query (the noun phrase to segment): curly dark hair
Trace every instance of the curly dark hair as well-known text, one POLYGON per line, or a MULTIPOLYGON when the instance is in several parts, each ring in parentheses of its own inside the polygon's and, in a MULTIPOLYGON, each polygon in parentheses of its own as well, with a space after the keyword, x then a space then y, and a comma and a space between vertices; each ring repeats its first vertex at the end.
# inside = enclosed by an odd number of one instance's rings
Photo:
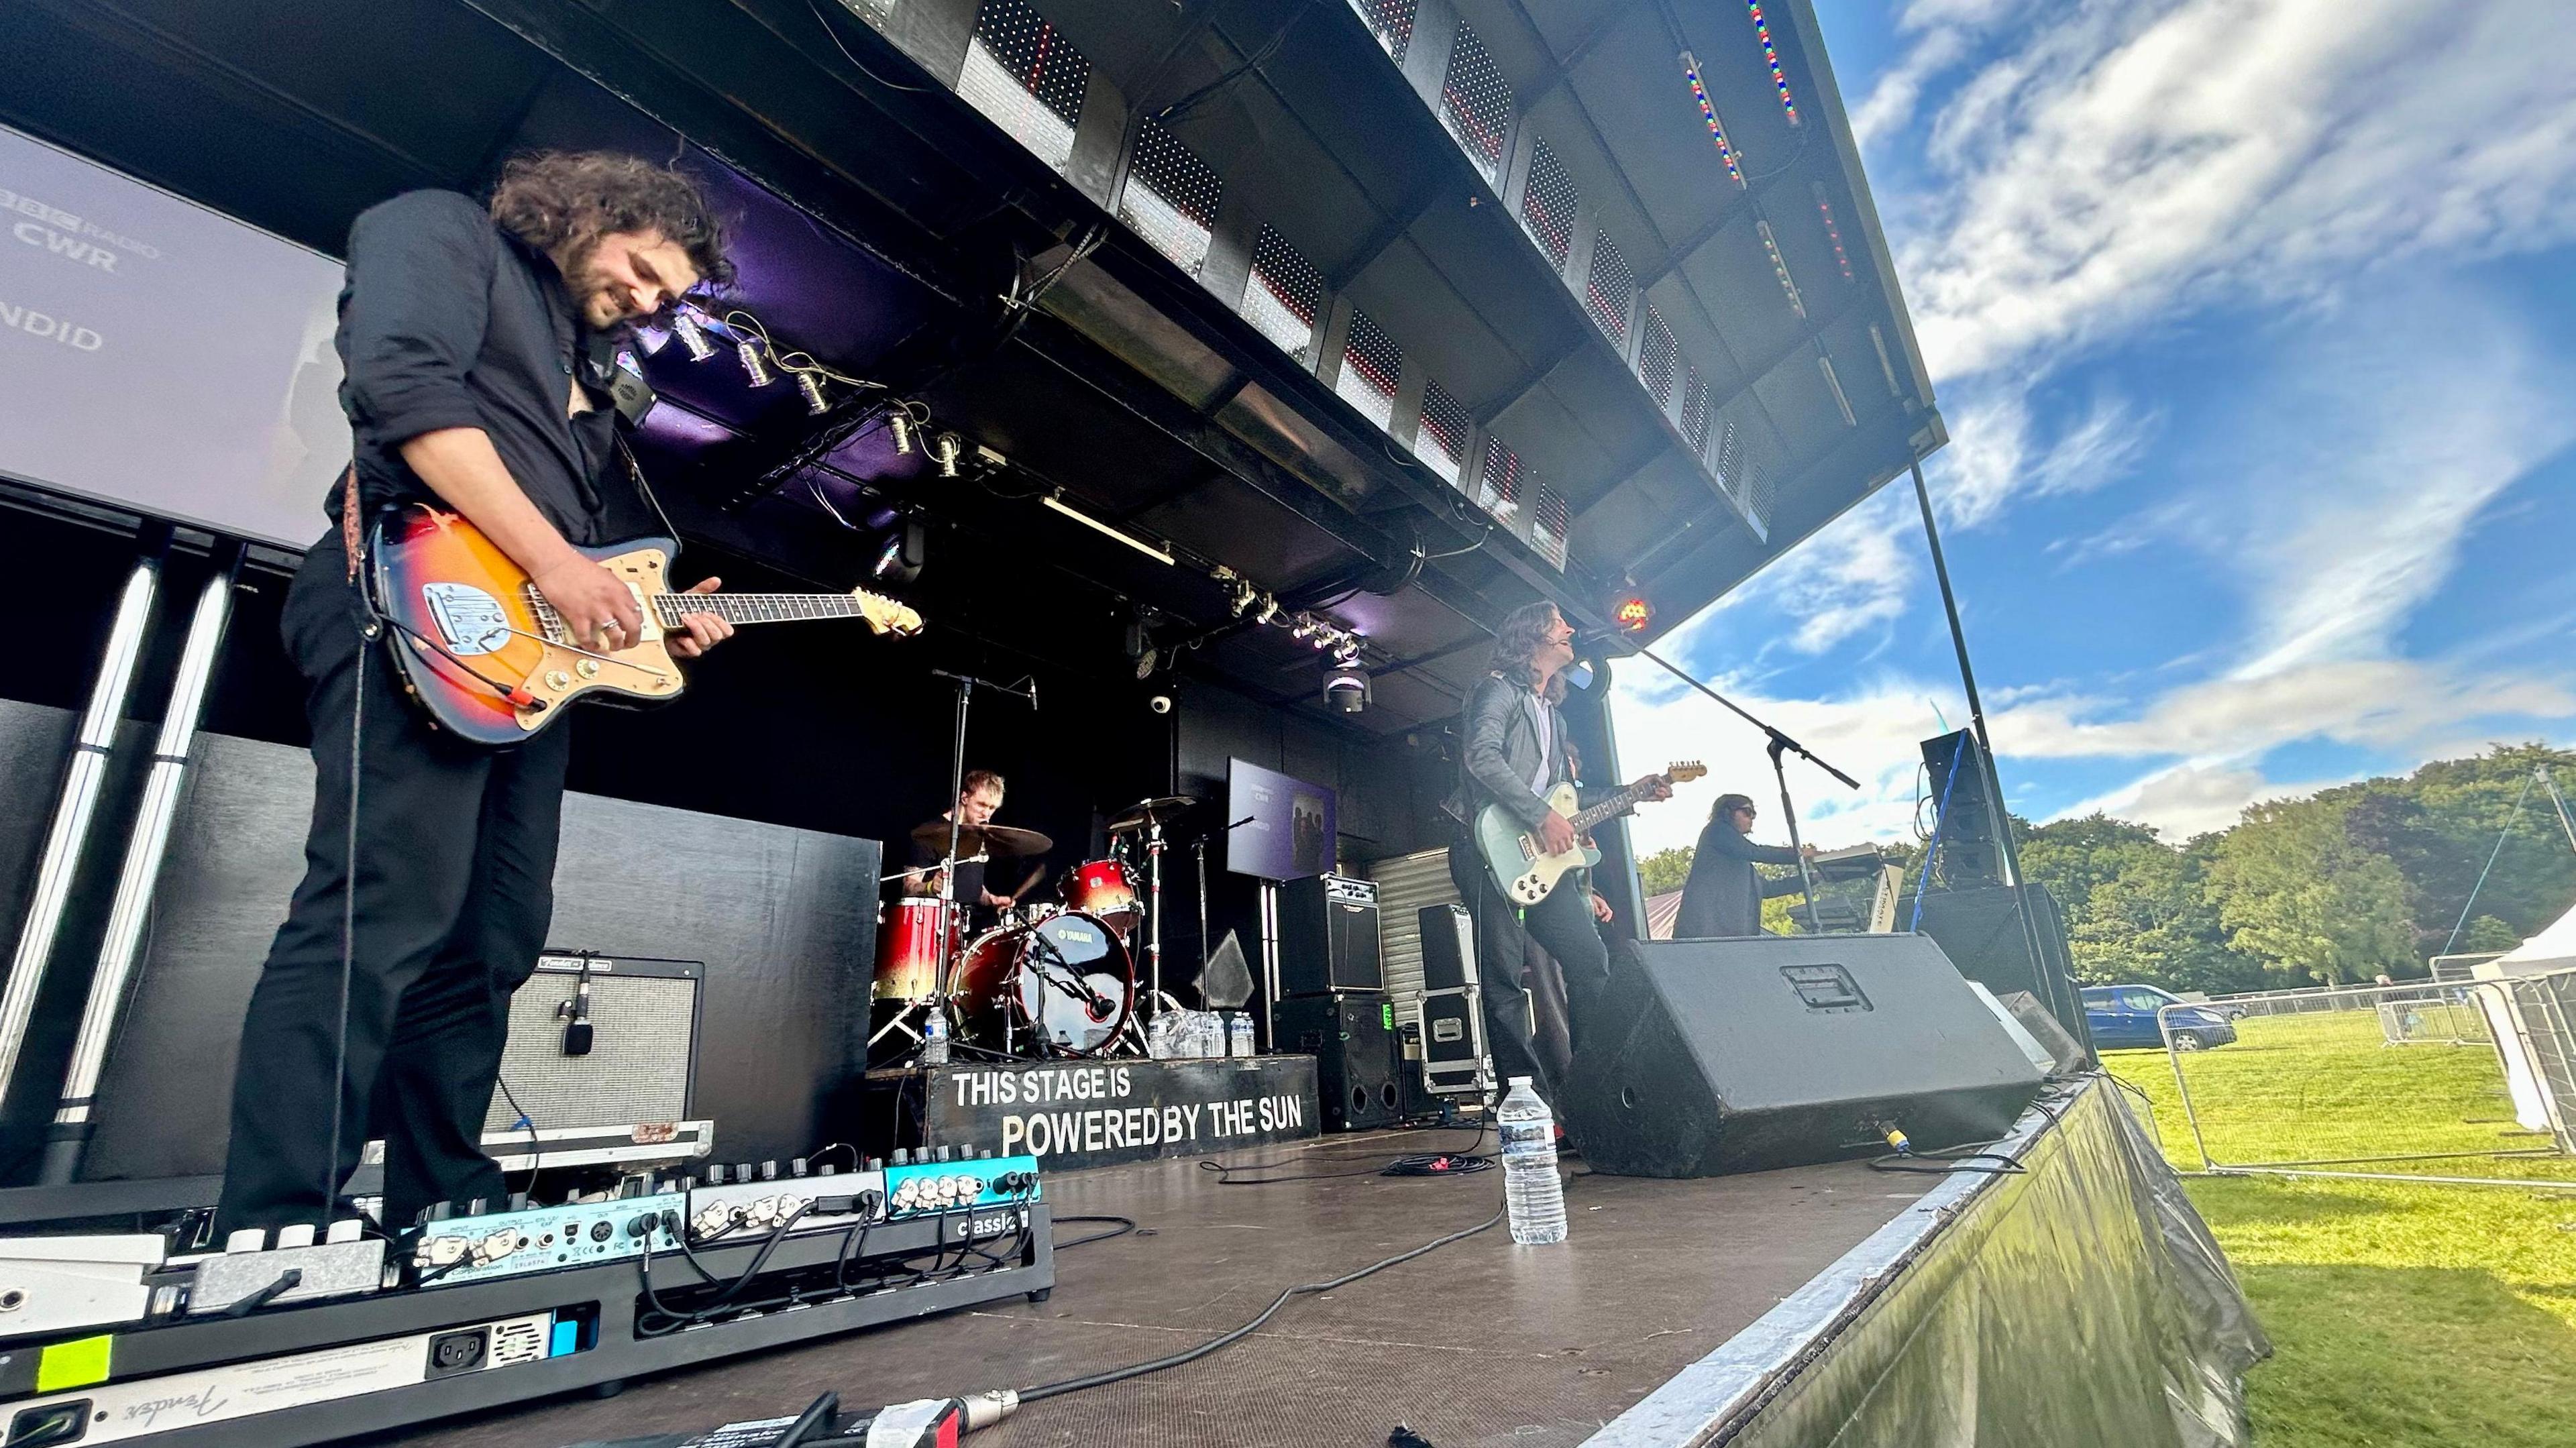
POLYGON ((554 253, 568 248, 577 254, 605 234, 654 231, 683 249, 706 286, 730 284, 735 272, 725 253, 724 227, 696 182, 676 169, 614 152, 537 151, 516 156, 506 164, 489 204, 495 222, 534 249, 554 253))
POLYGON ((1559 619, 1559 611, 1553 603, 1542 600, 1521 607, 1506 615, 1495 631, 1489 666, 1497 674, 1527 687, 1531 682, 1531 660, 1559 619))

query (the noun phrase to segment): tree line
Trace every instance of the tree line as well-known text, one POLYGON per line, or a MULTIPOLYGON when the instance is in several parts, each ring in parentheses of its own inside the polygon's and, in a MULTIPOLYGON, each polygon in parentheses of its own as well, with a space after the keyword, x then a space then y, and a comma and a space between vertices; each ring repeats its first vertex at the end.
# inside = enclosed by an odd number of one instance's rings
MULTIPOLYGON (((2508 950, 2576 904, 2576 854, 2548 790, 2535 782, 2535 770, 2548 770, 2563 792, 2576 783, 2576 753, 2526 743, 2424 765, 2402 778, 2376 778, 2327 789, 2307 798, 2256 802, 2229 828, 2170 845, 2144 825, 2096 814, 2038 825, 2011 819, 2025 875, 2047 886, 2064 916, 2075 973, 2086 982, 2144 982, 2172 989, 2217 993, 2424 976, 2431 955, 2508 950)), ((1684 846, 1650 855, 1639 866, 1649 896, 1680 888, 1694 853, 1684 846)), ((1880 846, 1905 872, 1897 926, 1905 929, 1926 853, 1922 842, 1880 846)), ((1789 901, 1766 901, 1766 928, 1796 929, 1789 901)), ((1943 884, 1936 856, 1933 889, 1943 884)))

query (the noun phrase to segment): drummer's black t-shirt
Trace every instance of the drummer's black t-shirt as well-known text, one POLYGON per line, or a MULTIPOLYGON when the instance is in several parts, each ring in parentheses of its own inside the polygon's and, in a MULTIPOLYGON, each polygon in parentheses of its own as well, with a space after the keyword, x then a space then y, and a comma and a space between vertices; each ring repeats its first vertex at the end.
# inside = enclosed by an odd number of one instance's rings
MULTIPOLYGON (((943 817, 935 817, 918 827, 911 844, 911 866, 924 867, 940 864, 946 857, 948 821, 943 817), (923 844, 918 832, 938 826, 935 844, 923 844)), ((960 864, 956 871, 957 879, 953 899, 968 907, 967 918, 980 922, 991 914, 980 905, 986 877, 986 863, 980 862, 960 864)), ((936 877, 924 876, 929 893, 936 894, 936 877)), ((971 854, 972 846, 960 843, 962 848, 971 854)))

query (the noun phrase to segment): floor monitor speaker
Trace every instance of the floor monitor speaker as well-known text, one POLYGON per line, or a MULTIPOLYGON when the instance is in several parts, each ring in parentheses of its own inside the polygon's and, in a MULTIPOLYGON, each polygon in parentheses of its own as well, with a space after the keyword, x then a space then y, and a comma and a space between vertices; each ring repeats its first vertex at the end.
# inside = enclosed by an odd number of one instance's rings
POLYGON ((1273 1009, 1274 1036, 1280 1050, 1316 1056, 1318 1092, 1324 1125, 1332 1130, 1354 1130, 1394 1125, 1401 1117, 1408 1097, 1398 1082, 1399 1054, 1392 1007, 1379 993, 1299 996, 1278 1002, 1273 1009))
POLYGON ((1609 986, 1590 1015, 1563 1094, 1567 1127, 1593 1169, 1616 1175, 1695 1177, 1789 1166, 1885 1152, 1885 1128, 1899 1127, 1919 1150, 2001 1137, 2035 1095, 2044 1077, 1930 939, 1910 934, 1644 941, 1618 954, 1609 986))

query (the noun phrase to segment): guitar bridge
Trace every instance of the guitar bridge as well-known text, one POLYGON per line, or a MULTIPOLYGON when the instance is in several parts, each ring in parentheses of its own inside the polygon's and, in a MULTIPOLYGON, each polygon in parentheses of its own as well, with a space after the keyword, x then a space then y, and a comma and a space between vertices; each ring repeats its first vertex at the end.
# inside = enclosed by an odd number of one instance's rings
POLYGON ((559 616, 532 581, 522 586, 531 611, 547 641, 559 644, 567 642, 568 636, 559 616))

